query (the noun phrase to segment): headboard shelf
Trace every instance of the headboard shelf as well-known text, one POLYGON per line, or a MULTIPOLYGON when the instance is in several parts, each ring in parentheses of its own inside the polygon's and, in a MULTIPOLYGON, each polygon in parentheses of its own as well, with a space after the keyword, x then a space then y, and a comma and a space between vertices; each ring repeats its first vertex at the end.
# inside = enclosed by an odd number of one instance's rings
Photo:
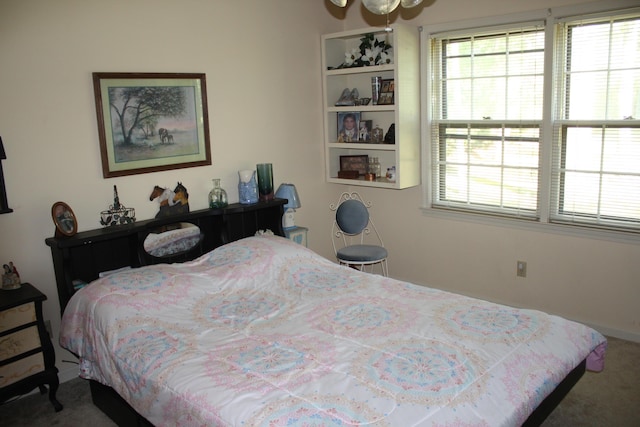
POLYGON ((275 235, 284 236, 282 217, 286 200, 281 199, 274 200, 248 205, 236 203, 224 208, 200 210, 164 218, 139 221, 134 223, 90 230, 80 232, 71 237, 50 237, 44 240, 51 249, 59 297, 61 314, 75 291, 73 281, 89 282, 98 278, 99 273, 126 267, 137 267, 162 262, 179 262, 191 260, 224 244, 246 237, 252 236, 259 230, 270 229, 275 235), (148 234, 165 225, 184 222, 194 224, 199 227, 202 237, 198 245, 192 250, 178 254, 174 257, 152 257, 143 249, 143 243, 148 234))

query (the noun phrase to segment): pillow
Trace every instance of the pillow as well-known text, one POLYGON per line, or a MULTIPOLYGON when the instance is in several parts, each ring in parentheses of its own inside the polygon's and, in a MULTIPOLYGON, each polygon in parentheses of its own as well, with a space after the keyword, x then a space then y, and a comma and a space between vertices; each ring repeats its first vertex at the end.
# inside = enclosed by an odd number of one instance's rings
POLYGON ((176 229, 160 233, 150 233, 145 240, 143 246, 145 251, 149 254, 156 257, 164 257, 187 251, 193 248, 199 243, 201 236, 199 228, 194 226, 176 229))

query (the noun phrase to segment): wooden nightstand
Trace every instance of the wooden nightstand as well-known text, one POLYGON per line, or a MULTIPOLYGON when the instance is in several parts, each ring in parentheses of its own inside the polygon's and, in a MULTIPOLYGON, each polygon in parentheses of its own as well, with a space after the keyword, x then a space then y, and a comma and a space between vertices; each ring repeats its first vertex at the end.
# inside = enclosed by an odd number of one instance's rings
POLYGON ((48 298, 29 283, 23 283, 20 289, 12 290, 0 290, 0 402, 4 402, 15 396, 27 393, 38 386, 42 395, 46 392, 45 384, 49 384, 49 399, 52 403, 56 412, 62 410, 63 406, 57 401, 55 396, 59 385, 58 370, 55 366, 55 355, 52 343, 44 324, 42 313, 42 302, 48 298))

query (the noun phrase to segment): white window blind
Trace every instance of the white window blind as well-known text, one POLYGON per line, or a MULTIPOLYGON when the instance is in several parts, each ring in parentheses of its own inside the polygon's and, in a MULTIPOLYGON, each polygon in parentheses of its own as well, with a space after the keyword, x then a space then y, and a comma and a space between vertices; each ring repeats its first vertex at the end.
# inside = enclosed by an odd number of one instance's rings
POLYGON ((533 24, 504 29, 471 31, 466 34, 435 35, 431 38, 432 90, 431 144, 432 156, 432 207, 454 209, 533 219, 539 218, 538 186, 539 188, 541 125, 543 109, 544 27, 533 24))
POLYGON ((557 69, 555 86, 557 109, 553 126, 553 154, 550 222, 640 231, 640 18, 638 14, 569 20, 558 24, 556 46, 557 69))

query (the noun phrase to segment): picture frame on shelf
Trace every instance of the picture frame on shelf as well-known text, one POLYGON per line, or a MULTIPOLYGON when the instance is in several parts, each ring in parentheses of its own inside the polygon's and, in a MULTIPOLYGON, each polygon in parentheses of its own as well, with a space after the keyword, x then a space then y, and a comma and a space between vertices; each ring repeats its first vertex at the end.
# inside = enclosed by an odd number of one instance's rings
POLYGON ((350 112, 337 112, 337 140, 339 143, 346 142, 358 142, 358 133, 361 114, 360 112, 348 111, 350 112))
POLYGON ((51 216, 56 228, 55 235, 58 236, 64 236, 69 237, 75 235, 78 227, 76 217, 73 211, 68 204, 58 201, 53 204, 51 210, 51 216))
POLYGON ((363 176, 367 173, 368 159, 368 155, 340 155, 340 171, 343 172, 349 171, 352 172, 358 172, 358 176, 363 176))
POLYGON ((394 97, 395 83, 394 79, 383 79, 381 82, 381 87, 380 94, 378 100, 378 105, 390 105, 394 104, 394 97))
POLYGON ((360 120, 358 134, 358 142, 363 142, 367 143, 371 142, 372 120, 360 120))
POLYGON ((206 75, 201 73, 117 73, 93 72, 93 79, 103 176, 107 178, 199 166, 211 165, 211 148, 209 137, 208 110, 206 92, 206 75), (147 111, 147 115, 138 113, 142 110, 147 111))

